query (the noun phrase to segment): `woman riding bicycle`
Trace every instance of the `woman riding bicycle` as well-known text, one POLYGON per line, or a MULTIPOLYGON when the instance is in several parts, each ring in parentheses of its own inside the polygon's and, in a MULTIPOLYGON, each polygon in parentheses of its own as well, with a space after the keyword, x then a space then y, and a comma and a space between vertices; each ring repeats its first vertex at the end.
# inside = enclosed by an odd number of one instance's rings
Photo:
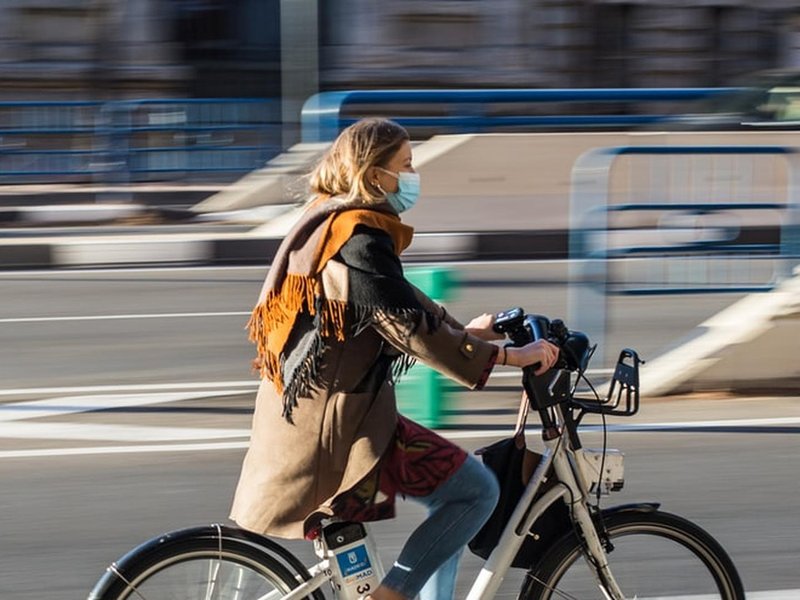
POLYGON ((498 486, 491 473, 459 447, 397 413, 393 381, 418 358, 468 388, 481 389, 496 363, 522 367, 539 363, 538 373, 552 367, 559 353, 554 345, 542 340, 521 347, 497 348, 492 315, 483 314, 464 326, 405 279, 399 255, 410 244, 413 230, 397 216, 414 205, 419 192, 419 176, 413 168, 409 134, 393 121, 366 118, 343 131, 311 174, 312 200, 277 252, 248 325, 257 349, 256 364, 263 378, 257 396, 250 447, 245 457, 230 516, 243 528, 280 537, 312 539, 319 534, 323 518, 364 521, 392 518, 397 492, 427 505, 430 515, 412 534, 381 584, 371 595, 376 600, 422 597, 445 599, 452 597, 460 552, 488 518, 497 502, 498 486))

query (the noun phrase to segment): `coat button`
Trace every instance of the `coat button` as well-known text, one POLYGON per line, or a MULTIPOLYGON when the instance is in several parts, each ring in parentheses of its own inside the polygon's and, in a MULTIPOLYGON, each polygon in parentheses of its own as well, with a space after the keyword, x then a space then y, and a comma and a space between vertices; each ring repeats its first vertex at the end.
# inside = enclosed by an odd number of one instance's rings
POLYGON ((465 350, 468 352, 472 352, 474 349, 473 345, 471 343, 467 343, 465 346, 465 350))

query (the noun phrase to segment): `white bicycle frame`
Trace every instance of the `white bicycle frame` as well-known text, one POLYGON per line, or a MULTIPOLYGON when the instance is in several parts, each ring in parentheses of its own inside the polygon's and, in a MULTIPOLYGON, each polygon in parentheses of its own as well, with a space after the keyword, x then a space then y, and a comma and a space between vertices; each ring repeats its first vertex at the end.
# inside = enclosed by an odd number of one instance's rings
MULTIPOLYGON (((576 461, 576 453, 583 450, 573 450, 563 426, 544 440, 545 450, 494 550, 487 559, 469 591, 466 600, 490 600, 495 596, 534 522, 539 518, 552 503, 563 499, 569 507, 574 525, 580 530, 590 556, 587 567, 593 574, 601 591, 608 600, 626 600, 609 569, 606 554, 587 506, 588 486, 576 461), (534 502, 537 493, 551 464, 559 483, 534 502)), ((278 591, 273 591, 258 600, 295 600, 307 596, 327 582, 338 578, 328 559, 324 559, 308 569, 310 580, 300 580, 300 585, 284 596, 278 591)), ((558 423, 564 423, 561 407, 557 405, 553 407, 558 423)))

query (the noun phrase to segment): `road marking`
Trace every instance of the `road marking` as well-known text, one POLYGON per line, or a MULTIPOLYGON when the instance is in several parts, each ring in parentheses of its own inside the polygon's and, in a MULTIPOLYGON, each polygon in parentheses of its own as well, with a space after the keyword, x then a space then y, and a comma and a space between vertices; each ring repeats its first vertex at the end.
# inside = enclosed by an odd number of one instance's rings
MULTIPOLYGON (((0 458, 21 458, 131 453, 175 452, 245 448, 247 441, 195 443, 199 440, 214 440, 249 437, 249 429, 237 428, 142 426, 119 424, 97 424, 29 421, 46 417, 61 417, 80 413, 120 409, 253 392, 260 382, 251 380, 238 381, 106 386, 91 386, 68 388, 34 388, 0 391, 0 395, 72 391, 85 393, 81 395, 65 395, 46 399, 0 404, 0 438, 19 439, 84 440, 122 442, 177 442, 172 444, 146 444, 1 451, 0 458), (89 394, 93 391, 106 392, 112 390, 132 393, 89 394), (175 391, 155 391, 170 387, 175 391)), ((800 425, 800 416, 794 417, 611 424, 606 427, 611 432, 684 431, 750 427, 783 427, 800 425)), ((511 430, 510 426, 481 431, 463 430, 440 430, 442 436, 452 439, 496 439, 508 435, 511 430)), ((601 431, 603 427, 599 424, 581 425, 582 432, 601 431)), ((525 431, 533 436, 540 433, 540 427, 532 426, 525 431)), ((501 372, 503 377, 514 376, 514 372, 501 372)))
POLYGON ((208 312, 186 313, 154 313, 132 314, 102 315, 89 315, 46 317, 30 317, 0 318, 0 324, 32 323, 47 322, 93 321, 114 320, 151 319, 190 318, 201 317, 206 318, 240 316, 248 316, 252 313, 249 311, 230 311, 228 312, 208 312))
POLYGON ((149 405, 227 395, 241 394, 242 390, 227 390, 226 389, 178 393, 126 394, 87 396, 68 396, 25 402, 0 404, 0 422, 18 421, 26 419, 68 415, 78 413, 149 405))
POLYGON ((112 424, 46 423, 14 422, 12 423, 0 423, 0 438, 100 441, 129 442, 163 442, 174 441, 228 439, 233 438, 249 438, 250 429, 236 429, 185 427, 139 426, 112 424))
MULTIPOLYGON (((752 591, 746 591, 747 600, 795 600, 800 597, 800 589, 792 589, 792 590, 752 591)), ((648 597, 639 598, 638 600, 719 600, 719 594, 703 594, 701 595, 661 596, 656 598, 648 597)))
POLYGON ((96 455, 129 454, 164 452, 193 452, 229 450, 240 450, 248 447, 249 441, 237 441, 235 442, 199 443, 185 444, 170 444, 90 447, 73 448, 41 449, 0 451, 0 459, 53 457, 96 455))
MULTIPOLYGON (((238 387, 256 390, 261 382, 255 378, 251 380, 237 380, 217 382, 193 382, 146 384, 133 384, 55 387, 28 388, 0 389, 0 397, 7 396, 21 396, 61 394, 103 393, 116 392, 138 392, 199 389, 234 388, 238 387)), ((506 370, 499 370, 490 374, 490 380, 497 379, 520 379, 520 371, 506 370)), ((611 369, 591 369, 586 372, 587 376, 600 376, 609 375, 614 371, 611 369)))
MULTIPOLYGON (((248 440, 232 442, 186 443, 141 445, 103 446, 0 451, 0 459, 52 457, 113 454, 130 454, 143 453, 239 450, 247 447, 248 440)), ((443 437, 454 440, 465 439, 496 439, 509 435, 513 427, 481 431, 461 431, 437 430, 443 437)), ((623 426, 609 426, 609 430, 617 432, 635 432, 676 428, 678 424, 660 423, 623 426)), ((799 418, 736 420, 741 424, 745 423, 751 425, 800 424, 799 418)), ((202 439, 202 434, 205 430, 211 433, 230 433, 232 437, 246 437, 250 432, 246 430, 222 430, 195 428, 189 435, 198 437, 191 439, 202 439)), ((707 428, 713 425, 724 427, 731 422, 726 421, 708 422, 684 423, 680 426, 688 430, 694 428, 707 428)), ((126 434, 125 429, 129 426, 114 426, 118 432, 114 435, 133 438, 141 433, 126 434)), ((151 435, 158 433, 159 427, 141 428, 131 426, 130 430, 145 430, 151 435)), ((581 430, 600 431, 601 425, 581 426, 581 430)), ((526 433, 531 435, 541 433, 541 428, 527 428, 526 433)), ((781 596, 764 596, 764 600, 778 600, 781 596)), ((174 428, 175 433, 181 435, 183 428, 174 428)), ((152 437, 153 441, 166 440, 166 435, 161 438, 152 437)), ((163 428, 159 433, 167 433, 170 428, 163 428)), ((49 424, 57 428, 61 424, 49 424)), ((107 426, 97 425, 98 429, 107 426)), ((79 432, 79 426, 73 430, 79 432)), ((795 599, 800 596, 788 596, 795 599)), ((14 426, 21 425, 18 421, 14 426)))
MULTIPOLYGON (((134 384, 64 387, 34 388, 23 388, 0 390, 0 396, 12 396, 83 393, 154 391, 159 390, 182 390, 195 389, 238 388, 255 389, 260 385, 260 380, 252 380, 227 381, 219 382, 197 382, 149 384, 134 384)), ((235 393, 241 393, 247 390, 239 390, 235 393)))

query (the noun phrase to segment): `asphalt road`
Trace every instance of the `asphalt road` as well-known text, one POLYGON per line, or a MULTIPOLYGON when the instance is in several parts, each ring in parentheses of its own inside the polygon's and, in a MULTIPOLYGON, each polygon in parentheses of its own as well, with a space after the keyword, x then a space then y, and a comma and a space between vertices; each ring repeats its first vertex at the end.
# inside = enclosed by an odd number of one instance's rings
MULTIPOLYGON (((259 289, 264 269, 166 269, 141 271, 1 273, 0 341, 0 598, 14 600, 84 598, 107 564, 134 545, 167 530, 225 519, 246 443, 254 386, 247 366, 251 352, 243 331, 247 312, 259 289)), ((607 505, 646 499, 662 501, 664 508, 697 521, 715 535, 732 554, 749 591, 792 590, 779 597, 798 597, 800 544, 795 533, 799 506, 795 458, 800 450, 798 398, 701 398, 653 402, 631 421, 654 430, 611 432, 611 445, 626 451, 626 490, 606 500, 607 505)), ((517 304, 552 316, 564 316, 563 265, 464 265, 458 298, 449 303, 452 313, 464 317, 517 304)), ((733 297, 713 296, 679 300, 629 299, 612 305, 611 344, 636 346, 647 358, 675 343, 703 319, 733 301, 733 297)), ((455 395, 449 404, 450 434, 471 449, 497 438, 513 419, 517 391, 511 378, 497 377, 486 392, 455 395)), ((376 526, 386 563, 394 556, 422 512, 409 503, 401 503, 400 519, 376 526)), ((461 571, 460 592, 464 592, 479 562, 468 556, 461 571)), ((291 543, 305 559, 311 556, 309 544, 291 543)), ((599 434, 588 434, 587 445, 599 445, 599 434)), ((515 581, 509 581, 503 592, 514 594, 515 581)))
MULTIPOLYGON (((230 267, 218 268, 87 271, 0 272, 3 301, 0 305, 0 378, 5 389, 56 386, 82 386, 248 379, 251 349, 243 329, 259 291, 266 268, 230 267)), ((465 321, 478 314, 520 305, 528 311, 567 319, 566 267, 563 261, 456 265, 452 267, 460 284, 447 304, 451 313, 465 321)), ((636 348, 644 358, 651 358, 683 339, 703 320, 737 299, 738 295, 720 294, 703 296, 621 297, 610 299, 607 354, 613 361, 616 350, 627 345, 636 348)))

